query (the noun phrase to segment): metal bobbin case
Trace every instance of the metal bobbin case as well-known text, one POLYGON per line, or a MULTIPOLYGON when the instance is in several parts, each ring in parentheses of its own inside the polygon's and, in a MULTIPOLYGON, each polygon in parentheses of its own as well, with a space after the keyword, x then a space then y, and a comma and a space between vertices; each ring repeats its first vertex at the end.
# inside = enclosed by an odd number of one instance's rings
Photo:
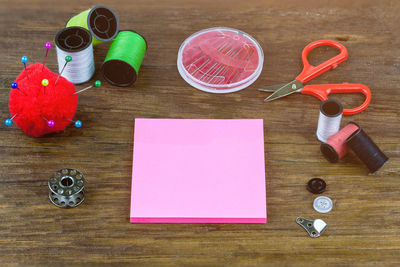
POLYGON ((85 193, 84 186, 85 179, 82 173, 74 169, 65 168, 56 172, 49 178, 48 185, 50 190, 49 197, 51 202, 58 207, 63 208, 72 208, 77 206, 83 202, 85 193))
POLYGON ((74 84, 80 84, 89 81, 92 77, 95 71, 92 41, 92 35, 87 29, 80 27, 69 27, 61 30, 56 34, 55 40, 59 70, 59 74, 63 70, 65 62, 65 56, 71 56, 72 60, 69 64, 65 66, 65 70, 61 76, 64 77, 74 84))

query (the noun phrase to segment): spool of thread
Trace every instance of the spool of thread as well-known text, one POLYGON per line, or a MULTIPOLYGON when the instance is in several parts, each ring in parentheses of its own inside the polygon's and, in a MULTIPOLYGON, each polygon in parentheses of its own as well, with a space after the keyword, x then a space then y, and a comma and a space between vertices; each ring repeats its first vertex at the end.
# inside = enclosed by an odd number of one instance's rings
POLYGON ((363 161, 370 171, 370 173, 373 173, 382 167, 386 162, 389 158, 385 155, 373 141, 363 130, 360 126, 359 129, 347 138, 346 142, 359 158, 363 161))
POLYGON ((316 133, 317 139, 322 142, 327 142, 329 138, 338 132, 340 127, 341 117, 342 119, 343 108, 339 101, 333 99, 329 99, 322 102, 320 106, 320 110, 318 123, 318 127, 316 133))
POLYGON ((119 86, 128 86, 132 84, 136 81, 141 64, 147 48, 147 44, 144 38, 139 34, 133 31, 123 30, 118 33, 118 34, 111 44, 105 60, 102 66, 101 70, 105 79, 111 84, 119 86))
POLYGON ((93 76, 95 69, 92 42, 92 37, 89 31, 81 27, 69 27, 63 29, 57 33, 55 39, 58 63, 60 74, 65 64, 65 60, 66 56, 71 56, 73 60, 66 65, 64 70, 61 75, 74 84, 78 84, 86 82, 93 76))
POLYGON ((330 137, 326 143, 321 144, 320 149, 325 158, 332 163, 336 163, 345 155, 346 155, 349 149, 345 142, 348 137, 360 128, 355 122, 350 122, 343 128, 337 133, 330 137))
POLYGON ((113 10, 105 6, 99 5, 82 12, 69 19, 70 20, 66 23, 66 27, 78 26, 89 30, 93 37, 93 45, 112 40, 117 34, 119 29, 119 22, 117 17, 113 10))

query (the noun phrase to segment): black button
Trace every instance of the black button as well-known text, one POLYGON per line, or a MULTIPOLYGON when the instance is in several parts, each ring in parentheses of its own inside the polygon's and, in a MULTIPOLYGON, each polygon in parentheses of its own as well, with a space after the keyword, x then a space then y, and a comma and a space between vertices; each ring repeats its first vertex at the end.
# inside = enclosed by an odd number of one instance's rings
POLYGON ((307 190, 314 194, 319 194, 324 192, 326 188, 326 184, 325 181, 319 178, 312 178, 307 184, 307 190))

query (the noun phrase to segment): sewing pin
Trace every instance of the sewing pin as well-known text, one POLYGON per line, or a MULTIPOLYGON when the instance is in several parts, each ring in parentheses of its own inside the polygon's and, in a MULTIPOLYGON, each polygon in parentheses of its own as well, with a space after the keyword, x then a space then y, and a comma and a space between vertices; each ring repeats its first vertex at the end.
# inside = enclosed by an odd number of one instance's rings
POLYGON ((94 84, 87 87, 72 94, 72 95, 80 93, 93 87, 100 87, 101 85, 101 81, 97 80, 94 84))
POLYGON ((43 79, 41 83, 42 83, 43 87, 44 95, 46 91, 45 90, 46 87, 48 86, 49 82, 47 79, 43 79))
POLYGON ((46 42, 45 46, 46 52, 45 57, 43 62, 42 71, 43 71, 45 65, 49 50, 50 50, 52 46, 50 42, 46 42))
MULTIPOLYGON (((224 71, 225 74, 226 70, 230 68, 230 67, 221 63, 219 68, 215 71, 212 77, 206 82, 211 83, 214 79, 218 79, 219 77, 223 78, 219 81, 223 81, 224 79, 225 78, 218 75, 222 74, 220 73, 224 71)), ((233 50, 232 49, 225 54, 228 55, 233 58, 236 58, 240 52, 241 51, 241 47, 237 48, 239 49, 233 50)))
POLYGON ((25 92, 23 92, 19 87, 18 89, 18 84, 16 82, 12 82, 14 83, 11 83, 11 87, 12 89, 16 89, 23 93, 25 95, 26 95, 25 92))
POLYGON ((24 56, 22 58, 21 56, 21 61, 24 65, 25 70, 27 78, 29 79, 28 73, 26 68, 26 64, 28 61, 28 57, 24 56))
POLYGON ((68 62, 69 62, 73 59, 72 58, 71 56, 66 56, 65 59, 65 63, 55 82, 54 86, 55 86, 59 79, 59 78, 62 74, 68 62))
POLYGON ((10 118, 6 119, 5 121, 5 125, 9 127, 10 126, 12 125, 12 122, 14 118, 17 114, 16 114, 10 118))
POLYGON ((72 122, 74 122, 74 125, 76 128, 80 128, 82 126, 82 122, 79 120, 74 121, 74 120, 64 117, 66 119, 72 122))
POLYGON ((40 116, 45 120, 46 120, 48 126, 50 127, 54 127, 55 126, 55 122, 53 120, 49 120, 43 116, 41 114, 40 116))

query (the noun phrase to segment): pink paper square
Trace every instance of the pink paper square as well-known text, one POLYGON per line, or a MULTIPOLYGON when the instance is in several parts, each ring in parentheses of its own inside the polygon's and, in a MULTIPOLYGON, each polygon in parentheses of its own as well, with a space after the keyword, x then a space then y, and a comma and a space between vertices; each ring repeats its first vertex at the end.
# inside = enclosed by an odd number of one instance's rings
POLYGON ((137 223, 266 223, 265 163, 264 154, 263 119, 255 119, 222 120, 216 119, 135 119, 133 162, 130 222, 137 223))

